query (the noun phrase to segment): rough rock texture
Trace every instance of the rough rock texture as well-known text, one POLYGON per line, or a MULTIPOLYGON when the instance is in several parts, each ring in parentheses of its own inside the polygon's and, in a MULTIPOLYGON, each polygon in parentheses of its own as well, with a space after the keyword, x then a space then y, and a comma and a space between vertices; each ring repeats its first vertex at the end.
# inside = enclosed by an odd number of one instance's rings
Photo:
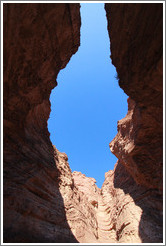
POLYGON ((80 172, 74 171, 73 174, 74 181, 74 185, 83 193, 88 197, 88 201, 95 207, 98 207, 98 195, 100 194, 100 190, 96 185, 96 180, 93 178, 86 177, 85 175, 80 172))
MULTIPOLYGON (((86 177, 85 175, 80 172, 73 171, 74 186, 78 189, 81 198, 85 198, 83 201, 84 203, 82 207, 82 211, 84 214, 84 211, 90 208, 91 208, 91 209, 91 213, 87 216, 88 220, 93 220, 93 222, 95 218, 96 231, 95 231, 91 229, 92 232, 89 236, 90 227, 89 229, 86 225, 85 229, 88 233, 88 239, 87 237, 85 238, 89 240, 81 240, 81 241, 78 239, 79 242, 100 243, 109 243, 116 242, 115 238, 112 236, 112 232, 110 233, 111 228, 110 227, 110 215, 107 204, 107 200, 106 203, 103 199, 103 196, 101 195, 101 191, 96 185, 96 180, 93 178, 86 177), (91 204, 93 205, 93 209, 91 207, 91 204)), ((82 231, 84 231, 82 226, 82 231)))
POLYGON ((162 4, 105 4, 108 22, 108 27, 111 43, 112 62, 116 66, 119 78, 119 84, 129 96, 129 108, 127 116, 118 122, 118 133, 110 145, 111 150, 119 159, 114 170, 106 173, 106 178, 101 190, 96 187, 94 179, 86 177, 78 172, 71 173, 66 154, 60 152, 51 144, 47 127, 47 122, 50 111, 49 97, 52 88, 56 86, 56 77, 60 70, 65 67, 72 55, 77 51, 80 40, 80 19, 79 4, 68 4, 4 3, 4 10, 4 153, 4 243, 62 243, 89 242, 96 243, 162 242, 162 101, 162 4))
POLYGON ((111 226, 115 232, 115 239, 119 242, 146 242, 155 243, 162 242, 162 180, 163 147, 162 104, 163 86, 162 82, 163 76, 163 68, 162 66, 163 56, 162 9, 162 4, 105 4, 108 22, 108 28, 111 44, 111 55, 112 61, 117 70, 119 83, 120 86, 129 96, 128 102, 129 106, 127 116, 118 122, 118 133, 110 144, 111 151, 116 155, 119 160, 113 172, 111 171, 106 174, 106 179, 102 187, 103 201, 109 201, 110 216, 111 226))
MULTIPOLYGON (((162 4, 106 4, 106 10, 108 22, 108 29, 110 37, 111 47, 111 55, 112 61, 117 70, 120 86, 131 99, 136 103, 134 111, 133 122, 131 123, 133 128, 132 139, 134 142, 134 147, 130 153, 124 153, 121 151, 115 153, 118 158, 122 159, 130 159, 128 168, 137 182, 144 184, 149 187, 162 189, 162 147, 163 129, 162 125, 163 85, 163 24, 163 18, 162 17, 163 13, 162 4), (119 32, 121 37, 119 39, 119 32), (135 171, 133 173, 133 167, 135 171)), ((122 136, 123 139, 127 138, 124 132, 122 136)), ((123 146, 120 147, 124 150, 123 146)))
POLYGON ((60 69, 64 68, 73 54, 77 51, 80 41, 80 8, 79 4, 64 4, 8 3, 3 4, 4 12, 4 147, 4 235, 4 242, 20 243, 45 242, 77 242, 67 222, 63 199, 59 189, 59 174, 54 157, 54 152, 49 137, 49 133, 47 127, 47 122, 50 111, 50 105, 49 98, 51 90, 56 86, 56 78, 60 69))
POLYGON ((105 174, 105 179, 104 183, 102 187, 102 196, 105 206, 105 210, 108 211, 109 216, 110 236, 115 242, 122 243, 138 243, 145 242, 151 243, 158 242, 158 243, 162 241, 162 202, 161 204, 162 197, 156 189, 148 189, 145 187, 136 183, 123 164, 118 161, 115 166, 114 171, 111 170, 105 174))
POLYGON ((98 228, 96 212, 97 207, 96 205, 98 200, 98 196, 99 190, 95 184, 95 180, 93 178, 89 178, 79 172, 72 173, 67 161, 68 159, 66 154, 59 152, 54 146, 54 154, 56 157, 56 164, 60 174, 59 177, 60 182, 59 183, 59 189, 63 199, 65 210, 67 221, 70 227, 72 232, 77 240, 81 243, 97 243, 98 235, 98 228), (86 191, 89 190, 89 192, 86 191), (93 199, 90 198, 93 197, 93 199))

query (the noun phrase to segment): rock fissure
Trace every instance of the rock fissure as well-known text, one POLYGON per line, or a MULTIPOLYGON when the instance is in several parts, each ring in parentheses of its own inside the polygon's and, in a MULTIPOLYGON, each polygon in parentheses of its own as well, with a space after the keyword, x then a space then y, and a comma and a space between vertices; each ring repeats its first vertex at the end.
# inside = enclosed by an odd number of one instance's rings
POLYGON ((57 85, 56 79, 60 69, 64 68, 78 48, 80 43, 80 5, 72 3, 3 3, 4 31, 3 35, 4 53, 3 67, 4 81, 4 117, 3 121, 4 139, 3 152, 4 160, 4 181, 3 185, 4 201, 3 226, 5 243, 151 243, 162 243, 163 213, 163 182, 162 168, 163 156, 163 129, 162 106, 163 86, 162 82, 163 74, 163 58, 162 54, 163 42, 163 3, 114 3, 105 4, 108 28, 111 44, 111 59, 117 70, 119 85, 128 94, 128 112, 125 118, 118 121, 118 133, 110 144, 110 149, 118 159, 114 169, 109 171, 105 175, 105 180, 101 189, 96 186, 95 178, 89 178, 79 172, 71 172, 66 154, 60 152, 51 144, 47 127, 47 122, 50 111, 50 105, 49 98, 51 90, 57 85))

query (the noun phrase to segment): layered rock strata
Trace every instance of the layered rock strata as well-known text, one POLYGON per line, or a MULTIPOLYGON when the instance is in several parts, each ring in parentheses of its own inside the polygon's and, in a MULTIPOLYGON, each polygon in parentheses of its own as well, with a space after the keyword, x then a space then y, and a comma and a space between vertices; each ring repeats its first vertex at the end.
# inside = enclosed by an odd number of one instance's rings
POLYGON ((49 99, 51 90, 57 85, 56 78, 59 71, 66 66, 70 58, 78 49, 80 42, 80 8, 79 4, 67 4, 63 3, 59 4, 25 3, 3 3, 4 23, 3 29, 4 59, 4 92, 3 96, 4 102, 4 119, 3 123, 4 131, 4 143, 3 147, 4 165, 4 210, 3 214, 4 218, 4 243, 28 243, 77 242, 67 221, 63 198, 59 190, 60 175, 57 167, 53 148, 49 138, 49 133, 47 127, 47 122, 50 112, 50 104, 49 99))
POLYGON ((118 161, 115 166, 114 171, 111 170, 105 174, 105 180, 102 187, 102 197, 105 205, 105 209, 109 216, 110 237, 117 243, 147 243, 162 242, 162 204, 161 202, 162 198, 156 189, 147 189, 147 187, 137 184, 133 178, 128 171, 120 161, 118 161))
POLYGON ((67 221, 71 229, 71 230, 78 242, 83 243, 97 243, 98 237, 98 226, 96 212, 97 207, 99 190, 95 183, 95 179, 87 177, 81 173, 76 171, 72 173, 68 163, 68 158, 66 154, 59 152, 54 146, 54 153, 57 159, 56 163, 60 174, 59 179, 59 190, 63 198, 64 205, 66 216, 67 221))
POLYGON ((130 98, 128 100, 129 107, 126 117, 118 122, 118 133, 110 144, 110 148, 112 152, 119 160, 113 172, 111 171, 106 174, 106 179, 102 188, 103 199, 109 203, 111 227, 115 230, 116 240, 119 242, 136 242, 161 243, 163 239, 162 221, 163 219, 162 195, 163 181, 162 169, 163 157, 163 117, 163 40, 163 17, 162 19, 163 9, 162 4, 124 4, 106 4, 105 7, 107 16, 111 47, 111 59, 117 70, 119 83, 120 86, 130 98))
POLYGON ((118 122, 118 134, 110 144, 111 151, 119 158, 114 170, 108 172, 101 190, 98 189, 93 178, 88 178, 78 172, 72 173, 68 164, 66 155, 60 152, 51 144, 47 127, 47 122, 50 111, 49 97, 52 88, 56 86, 56 77, 60 70, 65 67, 72 55, 77 51, 80 40, 80 19, 79 4, 68 4, 4 3, 4 143, 4 239, 4 243, 74 243, 78 242, 107 243, 115 243, 162 242, 162 101, 162 4, 106 4, 105 8, 107 13, 108 27, 111 43, 111 58, 118 72, 119 84, 129 96, 129 108, 127 116, 118 122))
MULTIPOLYGON (((116 141, 119 151, 114 150, 114 154, 120 159, 126 160, 126 166, 136 181, 149 187, 162 190, 162 168, 163 156, 162 152, 163 128, 163 119, 162 114, 163 110, 162 105, 163 107, 163 9, 162 4, 154 3, 156 4, 137 4, 106 4, 105 7, 107 15, 108 25, 108 29, 110 37, 111 49, 111 57, 113 65, 116 67, 120 86, 125 92, 135 103, 134 113, 131 125, 132 129, 132 136, 127 137, 127 131, 123 130, 121 132, 121 140, 127 138, 134 142, 132 150, 124 152, 124 143, 116 141), (118 37, 120 33, 121 38, 118 37)), ((123 124, 119 124, 119 128, 123 126, 123 124)))

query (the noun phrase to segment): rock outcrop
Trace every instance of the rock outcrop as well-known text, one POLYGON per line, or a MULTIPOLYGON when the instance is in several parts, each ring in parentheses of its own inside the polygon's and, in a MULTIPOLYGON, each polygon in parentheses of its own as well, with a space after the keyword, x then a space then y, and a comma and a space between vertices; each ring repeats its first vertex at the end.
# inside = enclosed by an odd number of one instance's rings
POLYGON ((74 171, 73 173, 74 185, 83 193, 85 194, 88 199, 88 200, 93 206, 97 208, 98 206, 98 195, 100 194, 100 190, 96 185, 96 180, 93 178, 86 177, 85 175, 80 172, 74 171))
POLYGON ((122 243, 139 243, 146 242, 151 243, 158 242, 156 243, 162 242, 162 197, 156 189, 148 189, 145 187, 136 183, 123 164, 118 161, 115 166, 114 171, 110 170, 109 172, 105 174, 105 179, 104 183, 102 187, 102 193, 103 203, 105 204, 104 209, 108 212, 109 220, 109 224, 110 230, 107 230, 111 239, 113 239, 109 242, 122 243))
POLYGON ((111 59, 117 70, 119 83, 120 87, 129 95, 128 104, 128 112, 125 118, 118 122, 118 133, 110 144, 110 148, 112 152, 119 160, 113 172, 111 171, 106 174, 106 179, 102 188, 103 200, 109 201, 111 227, 115 230, 116 241, 126 243, 130 242, 133 243, 141 242, 152 243, 161 243, 163 239, 162 230, 163 214, 162 199, 163 177, 162 173, 163 153, 163 118, 163 96, 163 33, 162 4, 123 4, 105 4, 108 22, 108 28, 111 44, 111 59))
POLYGON ((49 99, 51 90, 56 86, 56 77, 60 70, 65 67, 71 57, 78 49, 80 42, 80 8, 79 4, 51 3, 3 3, 4 19, 4 98, 4 119, 3 123, 4 131, 4 148, 3 152, 4 158, 4 209, 3 213, 4 239, 4 243, 30 243, 77 242, 67 221, 63 198, 59 190, 59 172, 56 165, 56 161, 54 154, 47 127, 47 122, 50 112, 50 104, 49 99))
MULTIPOLYGON (((106 4, 106 10, 108 22, 108 29, 110 37, 111 47, 111 59, 117 70, 120 86, 125 92, 135 103, 134 112, 131 123, 133 128, 132 132, 131 141, 134 141, 133 149, 125 154, 124 151, 124 147, 119 144, 119 153, 113 153, 120 159, 126 160, 126 166, 136 181, 151 188, 162 189, 162 166, 163 156, 162 151, 163 141, 163 107, 163 23, 163 11, 162 4, 141 4, 106 4), (119 33, 121 37, 119 39, 119 33)), ((120 133, 124 135, 121 139, 127 138, 127 134, 122 131, 120 133)), ((119 124, 119 128, 124 124, 119 124)), ((115 141, 118 143, 117 136, 115 141)))
POLYGON ((59 152, 50 142, 47 122, 50 111, 50 105, 49 98, 51 90, 57 85, 56 78, 60 70, 65 67, 71 57, 78 49, 80 42, 80 17, 79 4, 56 3, 52 4, 44 3, 3 3, 4 15, 4 106, 4 143, 3 147, 4 167, 4 181, 3 196, 4 208, 3 213, 4 243, 138 243, 142 242, 151 243, 162 242, 162 153, 162 89, 162 58, 162 29, 162 4, 158 3, 152 4, 118 4, 114 3, 105 5, 108 23, 108 30, 111 42, 111 59, 117 70, 120 86, 129 96, 128 102, 129 106, 127 116, 118 122, 118 134, 110 144, 110 149, 119 159, 113 171, 106 173, 102 190, 98 189, 93 178, 89 178, 79 172, 71 172, 66 154, 59 152))
POLYGON ((56 164, 60 174, 59 177, 59 190, 63 198, 64 205, 66 216, 67 221, 71 229, 71 230, 78 242, 83 243, 92 243, 97 242, 98 236, 98 227, 96 213, 96 205, 98 200, 98 196, 99 190, 95 184, 95 180, 93 178, 89 178, 79 172, 72 172, 67 161, 68 159, 66 154, 59 152, 54 146, 54 154, 56 157, 56 164))

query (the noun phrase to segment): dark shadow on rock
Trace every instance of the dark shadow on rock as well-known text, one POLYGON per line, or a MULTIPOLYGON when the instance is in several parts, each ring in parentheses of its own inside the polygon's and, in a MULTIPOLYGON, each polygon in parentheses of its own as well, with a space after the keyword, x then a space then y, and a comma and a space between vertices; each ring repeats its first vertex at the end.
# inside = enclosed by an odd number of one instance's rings
POLYGON ((163 241, 163 198, 162 196, 157 189, 149 189, 140 185, 136 183, 132 177, 127 171, 125 167, 124 167, 119 160, 114 173, 114 184, 115 188, 119 188, 123 190, 125 194, 129 194, 133 199, 136 205, 140 207, 142 209, 142 213, 139 225, 139 235, 142 240, 143 243, 162 243, 163 241))
POLYGON ((8 148, 5 144, 4 153, 4 243, 73 243, 77 241, 71 231, 66 218, 65 209, 62 197, 59 190, 58 181, 59 176, 54 157, 51 143, 45 139, 40 141, 36 138, 32 137, 29 140, 22 134, 22 142, 18 137, 16 133, 12 135, 6 134, 4 136, 4 142, 8 142, 10 146, 8 148))
POLYGON ((77 50, 79 46, 80 34, 80 8, 79 4, 69 4, 63 3, 57 4, 53 3, 3 3, 3 9, 4 13, 3 18, 4 26, 3 31, 4 69, 3 105, 4 109, 3 122, 4 143, 3 150, 4 158, 3 162, 4 180, 3 186, 4 196, 3 226, 4 232, 4 243, 75 243, 77 241, 71 231, 66 218, 65 209, 62 197, 59 190, 59 175, 47 127, 47 122, 50 112, 50 104, 49 99, 51 91, 56 85, 56 77, 60 70, 65 67, 71 57, 77 50))

